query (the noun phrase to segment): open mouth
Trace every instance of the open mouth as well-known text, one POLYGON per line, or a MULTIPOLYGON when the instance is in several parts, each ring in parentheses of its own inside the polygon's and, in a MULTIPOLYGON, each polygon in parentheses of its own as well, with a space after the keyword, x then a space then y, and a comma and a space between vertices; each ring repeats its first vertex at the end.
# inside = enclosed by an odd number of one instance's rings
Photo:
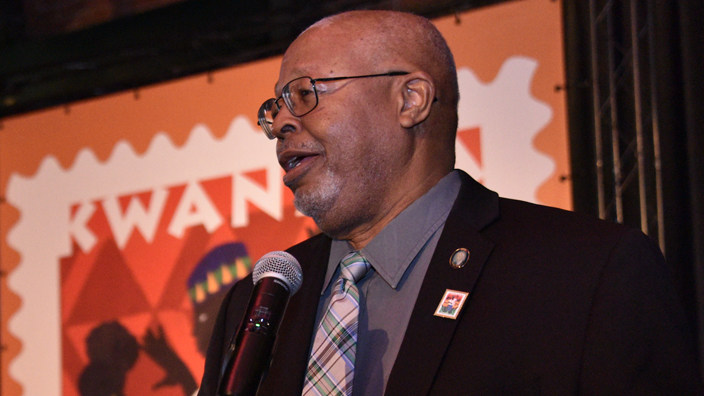
POLYGON ((300 156, 295 156, 289 160, 285 163, 284 170, 287 172, 297 167, 301 164, 302 160, 306 158, 305 156, 299 157, 300 156))
POLYGON ((307 163, 319 155, 320 154, 309 152, 304 152, 300 151, 296 152, 291 151, 287 151, 282 153, 279 157, 279 163, 286 173, 288 173, 293 170, 300 168, 307 163))

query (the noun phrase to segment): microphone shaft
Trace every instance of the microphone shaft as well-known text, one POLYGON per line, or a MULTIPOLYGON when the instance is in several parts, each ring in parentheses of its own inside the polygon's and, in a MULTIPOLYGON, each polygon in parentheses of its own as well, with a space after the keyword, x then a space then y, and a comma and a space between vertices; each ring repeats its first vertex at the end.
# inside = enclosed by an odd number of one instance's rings
POLYGON ((230 345, 230 357, 223 373, 219 392, 220 396, 251 396, 255 395, 262 377, 267 369, 274 343, 277 330, 289 299, 289 290, 285 283, 275 277, 264 277, 255 286, 249 301, 247 312, 239 328, 234 345, 230 345))

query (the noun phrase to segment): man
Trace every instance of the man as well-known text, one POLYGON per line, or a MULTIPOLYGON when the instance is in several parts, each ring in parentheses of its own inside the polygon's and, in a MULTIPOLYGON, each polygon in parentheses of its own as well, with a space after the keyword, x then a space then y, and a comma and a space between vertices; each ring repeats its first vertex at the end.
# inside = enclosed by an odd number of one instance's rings
MULTIPOLYGON (((303 266, 304 284, 291 299, 280 329, 269 373, 260 386, 260 395, 342 394, 369 395, 553 395, 696 394, 700 391, 693 342, 659 252, 641 232, 555 209, 502 199, 453 167, 458 98, 457 77, 451 53, 438 31, 424 18, 397 12, 362 11, 341 14, 322 20, 301 34, 284 55, 275 97, 263 105, 258 116, 264 132, 277 140, 277 156, 285 171, 284 182, 294 193, 297 208, 314 219, 324 233, 289 249, 303 266), (321 331, 339 297, 338 284, 358 287, 359 309, 351 333, 358 326, 357 338, 345 359, 348 371, 339 379, 322 378, 328 360, 319 358, 321 331), (338 265, 349 252, 359 252, 371 269, 358 280, 336 281, 346 272, 338 265), (453 314, 437 315, 448 292, 462 298, 453 314), (326 391, 327 387, 339 387, 341 392, 326 391)), ((252 287, 250 278, 236 284, 223 303, 208 352, 200 395, 215 395, 224 353, 243 316, 252 287)))

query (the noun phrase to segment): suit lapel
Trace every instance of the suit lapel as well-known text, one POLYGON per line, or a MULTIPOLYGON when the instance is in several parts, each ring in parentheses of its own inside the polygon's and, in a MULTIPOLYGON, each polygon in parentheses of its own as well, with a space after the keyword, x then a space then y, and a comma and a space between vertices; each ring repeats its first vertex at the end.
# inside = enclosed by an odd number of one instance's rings
POLYGON ((303 381, 308 362, 309 349, 313 334, 319 299, 327 267, 331 241, 328 237, 321 235, 306 243, 297 245, 287 251, 298 259, 303 268, 303 283, 298 293, 291 298, 284 317, 278 332, 278 337, 268 375, 259 387, 258 395, 284 395, 301 396, 303 381))
POLYGON ((475 284, 493 247, 493 243, 480 235, 479 231, 498 218, 498 194, 488 190, 462 172, 462 185, 459 195, 447 220, 423 282, 400 349, 389 379, 385 393, 390 395, 403 394, 427 394, 458 323, 462 318, 462 311, 456 320, 433 316, 446 290, 450 289, 469 293, 469 299, 467 303, 471 303, 471 294, 475 284), (452 268, 448 262, 452 254, 457 248, 466 248, 471 253, 468 263, 461 269, 452 268))

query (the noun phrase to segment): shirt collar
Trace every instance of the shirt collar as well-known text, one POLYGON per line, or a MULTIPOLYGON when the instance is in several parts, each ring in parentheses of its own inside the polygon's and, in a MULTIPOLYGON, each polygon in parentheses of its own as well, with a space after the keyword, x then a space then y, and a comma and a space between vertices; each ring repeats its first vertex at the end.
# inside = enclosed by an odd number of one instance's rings
MULTIPOLYGON (((461 183, 458 171, 453 171, 440 180, 436 185, 406 208, 363 248, 359 251, 369 262, 374 269, 390 287, 396 288, 404 274, 416 256, 434 233, 443 225, 458 195, 461 183)), ((353 250, 347 241, 333 239, 325 281, 321 293, 324 293, 336 272, 340 261, 346 254, 353 250)))

